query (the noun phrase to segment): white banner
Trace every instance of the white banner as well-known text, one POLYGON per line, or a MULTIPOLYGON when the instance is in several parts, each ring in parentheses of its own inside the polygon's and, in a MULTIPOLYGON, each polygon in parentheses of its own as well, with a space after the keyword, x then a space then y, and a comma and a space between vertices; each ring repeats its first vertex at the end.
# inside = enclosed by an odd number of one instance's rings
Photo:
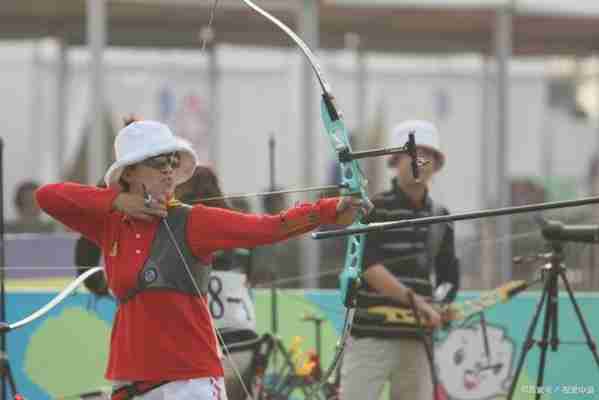
POLYGON ((208 305, 211 313, 214 319, 216 328, 221 329, 225 329, 256 330, 256 318, 254 305, 249 292, 246 275, 238 272, 222 271, 213 271, 208 284, 208 305))

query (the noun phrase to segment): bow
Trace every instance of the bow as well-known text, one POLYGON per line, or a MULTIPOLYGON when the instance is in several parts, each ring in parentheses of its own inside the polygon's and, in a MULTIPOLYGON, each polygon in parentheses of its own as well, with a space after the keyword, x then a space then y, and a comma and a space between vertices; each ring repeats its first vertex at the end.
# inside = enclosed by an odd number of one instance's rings
MULTIPOLYGON (((297 34, 281 21, 257 5, 251 0, 242 0, 247 6, 271 22, 288 35, 304 54, 316 76, 319 85, 322 90, 320 111, 322 119, 329 141, 338 160, 341 174, 341 182, 339 186, 346 194, 359 197, 365 209, 371 209, 372 205, 366 189, 367 182, 356 159, 400 153, 408 153, 412 159, 413 176, 418 177, 418 163, 414 135, 410 134, 410 139, 407 146, 358 152, 353 152, 348 135, 348 131, 336 106, 331 89, 314 54, 308 46, 297 34)), ((365 234, 353 234, 349 236, 343 270, 340 276, 340 289, 343 303, 346 308, 343 327, 331 365, 322 376, 320 386, 308 396, 309 398, 318 393, 323 385, 330 377, 335 370, 341 358, 353 321, 356 289, 359 285, 362 272, 362 261, 365 242, 365 234)), ((363 213, 350 227, 354 229, 364 228, 366 225, 359 221, 364 217, 363 213)), ((209 27, 214 19, 214 11, 219 0, 215 0, 210 12, 209 27)))
POLYGON ((0 322, 0 333, 5 333, 22 327, 32 322, 46 314, 54 308, 75 290, 81 284, 89 277, 94 274, 103 270, 103 267, 94 267, 82 274, 74 280, 49 302, 41 308, 28 316, 20 320, 13 323, 0 322))
MULTIPOLYGON (((348 136, 348 131, 335 104, 332 92, 312 51, 300 37, 282 22, 249 0, 241 0, 249 7, 273 23, 289 36, 302 51, 310 63, 322 90, 320 112, 329 141, 339 160, 341 175, 341 182, 340 187, 349 194, 356 195, 367 205, 371 205, 366 188, 367 182, 359 165, 353 155, 348 136)), ((343 303, 346 308, 342 332, 331 364, 322 377, 321 382, 326 382, 335 370, 343 352, 353 322, 355 295, 362 271, 362 260, 365 241, 365 234, 349 235, 343 271, 340 276, 340 287, 343 303)), ((365 225, 358 220, 350 226, 355 229, 365 225)), ((312 393, 318 393, 320 387, 312 393)))

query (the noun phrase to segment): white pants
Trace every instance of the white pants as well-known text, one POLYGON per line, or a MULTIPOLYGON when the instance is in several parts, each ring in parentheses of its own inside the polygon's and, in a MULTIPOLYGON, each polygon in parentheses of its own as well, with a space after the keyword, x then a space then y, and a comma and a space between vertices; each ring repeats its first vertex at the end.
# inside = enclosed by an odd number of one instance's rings
POLYGON ((159 387, 143 395, 134 397, 135 400, 227 400, 223 377, 215 378, 199 378, 195 379, 174 381, 159 387))
POLYGON ((386 382, 390 380, 391 388, 390 398, 394 400, 430 400, 432 396, 432 384, 430 376, 430 368, 423 342, 418 339, 349 338, 348 347, 344 353, 341 369, 341 400, 378 400, 386 382))

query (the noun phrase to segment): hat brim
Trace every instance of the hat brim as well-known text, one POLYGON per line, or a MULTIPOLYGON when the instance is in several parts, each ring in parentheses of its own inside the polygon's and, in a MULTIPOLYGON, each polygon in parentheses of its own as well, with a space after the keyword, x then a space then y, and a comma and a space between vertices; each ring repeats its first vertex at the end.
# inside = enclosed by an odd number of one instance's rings
POLYGON ((173 152, 180 152, 180 166, 174 172, 174 181, 177 186, 186 181, 192 177, 196 167, 199 163, 198 158, 196 153, 188 142, 175 136, 174 140, 170 143, 155 149, 150 152, 146 151, 129 155, 113 163, 108 169, 104 177, 105 183, 109 186, 114 186, 118 185, 123 172, 126 167, 136 164, 146 159, 163 154, 173 152))

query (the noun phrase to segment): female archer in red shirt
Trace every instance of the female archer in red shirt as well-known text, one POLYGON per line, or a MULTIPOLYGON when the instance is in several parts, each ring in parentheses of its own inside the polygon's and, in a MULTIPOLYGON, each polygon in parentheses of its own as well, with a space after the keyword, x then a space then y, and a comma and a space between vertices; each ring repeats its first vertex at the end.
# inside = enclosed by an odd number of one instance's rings
POLYGON ((322 199, 314 203, 304 203, 275 215, 245 214, 226 209, 198 205, 188 206, 178 201, 173 194, 176 186, 191 177, 197 164, 197 155, 188 143, 173 135, 167 126, 159 122, 146 120, 133 122, 122 129, 114 141, 116 160, 105 175, 106 188, 66 182, 42 186, 36 193, 38 203, 43 210, 57 220, 80 233, 100 247, 105 259, 105 270, 109 288, 119 302, 112 329, 106 378, 114 382, 113 399, 163 399, 167 398, 226 399, 220 350, 206 300, 206 296, 212 253, 219 249, 246 248, 278 242, 309 231, 323 224, 350 224, 363 208, 361 201, 347 197, 322 199))

